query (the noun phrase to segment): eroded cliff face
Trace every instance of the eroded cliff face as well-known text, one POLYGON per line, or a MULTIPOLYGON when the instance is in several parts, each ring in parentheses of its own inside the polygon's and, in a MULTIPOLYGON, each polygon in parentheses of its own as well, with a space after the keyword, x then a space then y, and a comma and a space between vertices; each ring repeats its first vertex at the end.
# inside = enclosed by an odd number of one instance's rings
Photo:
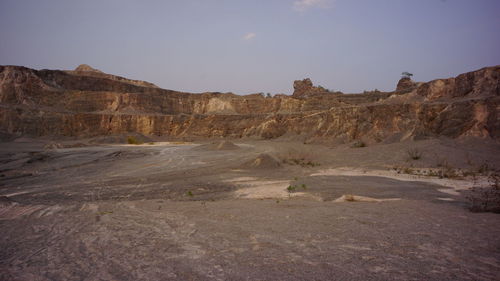
POLYGON ((260 95, 241 96, 232 94, 212 93, 191 94, 161 89, 150 83, 128 79, 95 71, 91 68, 81 67, 75 71, 37 70, 16 66, 0 66, 0 131, 4 133, 35 136, 70 136, 83 137, 134 132, 150 135, 202 138, 217 137, 250 137, 273 138, 288 135, 311 139, 341 139, 346 141, 362 138, 369 141, 443 135, 455 138, 465 136, 500 138, 500 66, 486 68, 451 78, 422 83, 406 94, 401 92, 356 94, 337 94, 320 91, 308 81, 296 84, 299 94, 288 96, 264 97, 260 95))

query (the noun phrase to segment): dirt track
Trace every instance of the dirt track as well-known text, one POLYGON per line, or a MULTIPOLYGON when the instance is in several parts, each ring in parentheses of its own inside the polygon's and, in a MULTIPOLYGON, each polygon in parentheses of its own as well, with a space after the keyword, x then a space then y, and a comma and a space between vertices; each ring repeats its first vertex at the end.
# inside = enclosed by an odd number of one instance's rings
POLYGON ((326 280, 494 280, 500 273, 500 215, 488 213, 470 213, 460 189, 426 182, 425 177, 413 182, 392 171, 394 177, 380 176, 381 170, 388 174, 391 167, 410 163, 416 168, 432 167, 440 156, 445 155, 449 164, 459 167, 487 162, 493 167, 499 167, 498 145, 485 143, 480 145, 443 140, 426 141, 383 145, 357 149, 341 146, 334 149, 325 146, 280 142, 249 141, 239 144, 239 149, 218 150, 215 146, 163 143, 137 146, 119 145, 45 150, 37 143, 4 143, 1 147, 1 194, 16 203, 4 203, 0 209, 0 280, 326 280), (320 166, 282 164, 274 169, 272 165, 246 165, 263 153, 272 156, 263 162, 299 154, 320 166), (401 200, 376 202, 332 202, 346 193, 380 199, 397 198, 401 200), (409 161, 404 150, 410 146, 423 151, 422 160, 409 161), (342 175, 331 173, 342 167, 363 173, 342 175), (288 193, 287 186, 295 186, 296 190, 288 193))

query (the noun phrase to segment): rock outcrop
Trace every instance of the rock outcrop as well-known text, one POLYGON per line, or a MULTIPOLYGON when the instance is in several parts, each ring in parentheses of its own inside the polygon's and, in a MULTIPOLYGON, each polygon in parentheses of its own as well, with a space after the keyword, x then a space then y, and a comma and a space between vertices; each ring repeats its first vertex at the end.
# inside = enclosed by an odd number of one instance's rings
POLYGON ((407 93, 413 90, 417 87, 417 83, 416 83, 410 79, 412 78, 406 77, 404 77, 399 80, 399 81, 396 88, 396 92, 403 93, 407 93))
POLYGON ((213 93, 191 94, 158 88, 151 83, 129 79, 91 70, 85 67, 77 71, 36 70, 18 66, 0 66, 0 134, 39 136, 60 136, 87 137, 131 133, 166 136, 174 138, 249 137, 276 138, 284 135, 310 139, 340 139, 348 141, 355 139, 378 141, 443 135, 454 138, 466 136, 486 137, 500 140, 500 66, 491 67, 460 75, 456 78, 440 79, 418 85, 407 93, 393 92, 375 92, 363 94, 335 94, 315 89, 309 79, 294 84, 295 91, 293 96, 278 95, 271 98, 254 95, 242 96, 231 94, 213 93))
MULTIPOLYGON (((310 78, 305 78, 307 79, 299 80, 295 80, 293 84, 294 90, 293 94, 292 96, 297 98, 304 97, 308 97, 316 95, 326 94, 330 93, 329 90, 324 88, 320 86, 313 86, 313 84, 310 78)), ((336 92, 337 95, 341 92, 336 92)))
POLYGON ((90 72, 99 73, 103 73, 103 72, 97 69, 93 68, 90 66, 86 64, 81 64, 73 71, 78 72, 90 72))

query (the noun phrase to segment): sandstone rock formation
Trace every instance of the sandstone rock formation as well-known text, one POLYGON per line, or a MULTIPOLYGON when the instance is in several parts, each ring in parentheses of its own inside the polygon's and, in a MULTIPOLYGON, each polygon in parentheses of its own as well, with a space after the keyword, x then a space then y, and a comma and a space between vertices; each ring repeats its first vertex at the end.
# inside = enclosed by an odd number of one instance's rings
POLYGON ((76 138, 131 133, 166 136, 174 138, 249 137, 276 138, 284 135, 310 139, 328 140, 333 139, 349 140, 360 139, 378 141, 442 135, 454 138, 468 136, 500 138, 500 66, 490 67, 461 75, 455 78, 441 79, 422 84, 405 94, 378 92, 340 95, 317 90, 308 79, 295 84, 294 96, 278 95, 269 99, 258 95, 241 96, 232 94, 212 93, 193 94, 161 89, 148 82, 133 80, 90 70, 86 66, 74 71, 36 70, 18 66, 0 66, 0 134, 36 136, 71 136, 76 138))
MULTIPOLYGON (((310 96, 324 94, 329 93, 329 90, 324 88, 320 86, 313 86, 313 84, 310 78, 306 78, 306 79, 294 81, 293 88, 294 86, 294 91, 293 96, 296 97, 308 97, 310 96)), ((341 92, 337 92, 337 94, 339 93, 341 92)))
POLYGON ((86 64, 81 64, 73 71, 66 71, 67 73, 80 76, 85 76, 99 78, 105 78, 130 84, 139 86, 150 87, 158 88, 157 86, 152 83, 151 83, 144 81, 137 80, 133 80, 118 76, 105 73, 86 64))
POLYGON ((417 85, 417 84, 408 77, 404 77, 399 80, 399 81, 396 88, 396 92, 407 93, 415 89, 417 85))

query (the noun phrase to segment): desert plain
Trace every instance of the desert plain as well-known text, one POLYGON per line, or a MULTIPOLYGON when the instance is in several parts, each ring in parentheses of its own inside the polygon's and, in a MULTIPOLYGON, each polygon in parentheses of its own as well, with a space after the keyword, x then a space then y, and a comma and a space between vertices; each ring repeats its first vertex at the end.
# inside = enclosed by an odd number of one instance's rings
POLYGON ((471 212, 465 191, 473 185, 487 184, 488 179, 480 174, 476 178, 454 179, 404 173, 397 167, 411 167, 420 171, 439 170, 440 157, 457 169, 473 169, 484 163, 498 167, 500 160, 497 143, 472 140, 438 139, 381 144, 365 147, 315 145, 286 140, 231 140, 196 142, 151 142, 138 145, 120 144, 93 144, 87 140, 59 142, 60 148, 49 148, 53 142, 24 138, 0 145, 1 174, 0 245, 0 276, 2 280, 316 280, 495 280, 500 273, 500 217, 493 213, 471 212), (422 154, 418 160, 410 159, 409 148, 422 154))

